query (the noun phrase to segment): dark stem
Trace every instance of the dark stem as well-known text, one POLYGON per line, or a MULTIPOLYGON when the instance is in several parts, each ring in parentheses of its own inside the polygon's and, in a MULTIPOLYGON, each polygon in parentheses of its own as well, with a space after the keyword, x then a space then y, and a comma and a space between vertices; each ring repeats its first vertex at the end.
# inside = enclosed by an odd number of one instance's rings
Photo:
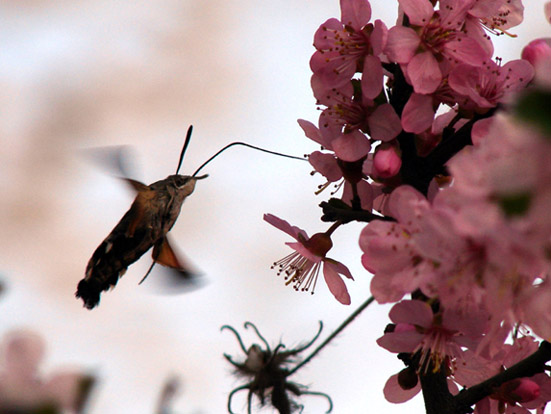
POLYGON ((325 222, 330 222, 337 221, 343 224, 353 221, 364 222, 369 222, 374 220, 395 221, 393 218, 374 214, 370 211, 364 210, 357 210, 353 209, 341 200, 335 199, 331 199, 327 202, 321 202, 319 206, 322 208, 323 213, 321 220, 325 222))
POLYGON ((300 368, 306 364, 312 359, 333 339, 343 330, 368 306, 374 301, 374 297, 371 296, 343 322, 340 326, 319 345, 311 354, 300 363, 291 370, 286 376, 289 376, 297 372, 300 368))
POLYGON ((543 341, 537 351, 528 357, 500 373, 481 383, 462 391, 454 397, 458 404, 465 406, 471 406, 482 399, 492 394, 496 388, 504 383, 517 378, 530 377, 545 370, 547 361, 551 360, 551 342, 543 341))
POLYGON ((448 390, 446 375, 444 369, 433 373, 429 366, 428 373, 419 375, 423 392, 427 414, 437 414, 441 413, 456 414, 467 414, 473 411, 472 406, 483 399, 493 394, 499 386, 507 382, 518 378, 531 377, 536 374, 543 372, 546 368, 546 362, 551 360, 551 343, 543 340, 538 350, 528 357, 507 369, 479 384, 463 390, 454 397, 448 390))
POLYGON ((455 400, 453 396, 448 389, 447 380, 445 372, 445 367, 436 372, 432 372, 432 366, 429 368, 427 373, 421 373, 419 377, 421 384, 425 405, 426 414, 438 414, 445 413, 449 414, 460 413, 467 413, 472 412, 470 406, 462 407, 458 406, 459 402, 455 400))

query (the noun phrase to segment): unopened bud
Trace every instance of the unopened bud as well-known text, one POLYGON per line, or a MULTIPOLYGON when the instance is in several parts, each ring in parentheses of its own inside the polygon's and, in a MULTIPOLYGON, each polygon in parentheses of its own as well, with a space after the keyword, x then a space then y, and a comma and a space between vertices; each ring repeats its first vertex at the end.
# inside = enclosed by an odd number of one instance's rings
POLYGON ((522 50, 522 58, 530 62, 535 68, 538 64, 542 59, 545 60, 551 59, 551 38, 540 38, 532 41, 522 50))
POLYGON ((383 143, 376 150, 373 161, 373 176, 384 179, 393 177, 400 171, 401 165, 401 158, 398 149, 394 145, 383 143))
POLYGON ((514 399, 518 402, 525 403, 534 400, 540 396, 540 386, 535 382, 527 378, 521 378, 517 387, 512 391, 512 395, 514 399))

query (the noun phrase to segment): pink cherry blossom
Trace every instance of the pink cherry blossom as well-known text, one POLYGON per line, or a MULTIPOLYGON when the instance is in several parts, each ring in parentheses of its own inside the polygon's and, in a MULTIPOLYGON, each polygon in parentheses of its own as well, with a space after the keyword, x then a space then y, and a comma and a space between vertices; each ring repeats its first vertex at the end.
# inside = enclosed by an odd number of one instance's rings
POLYGON ((473 109, 479 112, 487 108, 495 107, 498 103, 503 102, 513 93, 523 89, 533 77, 534 73, 532 65, 527 60, 514 60, 501 67, 494 62, 490 61, 481 67, 475 67, 465 64, 457 65, 451 72, 448 79, 449 84, 453 90, 459 94, 469 98, 470 99, 463 102, 460 99, 460 107, 464 109, 473 109))
POLYGON ((340 303, 347 305, 351 303, 348 292, 341 275, 353 280, 351 273, 345 265, 333 259, 326 257, 327 252, 332 248, 332 242, 330 236, 324 233, 318 233, 309 238, 304 230, 291 225, 287 222, 271 214, 264 214, 264 220, 293 237, 297 242, 285 243, 295 251, 284 258, 274 263, 273 267, 278 267, 278 276, 282 271, 286 274, 285 279, 287 285, 292 283, 295 290, 310 291, 313 295, 320 271, 322 271, 326 282, 331 292, 340 303))
POLYGON ((437 194, 431 205, 423 196, 407 186, 402 186, 395 190, 389 198, 389 210, 398 223, 383 223, 375 221, 368 224, 360 236, 360 246, 363 250, 362 263, 374 275, 371 285, 372 293, 379 302, 397 301, 405 294, 419 289, 429 297, 437 297, 449 306, 467 311, 480 306, 488 310, 495 330, 504 320, 508 323, 529 322, 521 308, 526 296, 537 287, 533 285, 536 277, 544 268, 543 257, 538 258, 538 252, 531 251, 533 244, 525 233, 509 227, 500 214, 497 207, 475 198, 458 198, 454 187, 437 194))
POLYGON ((480 341, 486 329, 486 320, 484 312, 478 310, 474 312, 469 313, 443 308, 436 315, 427 303, 417 300, 405 300, 394 305, 389 314, 391 321, 399 328, 387 333, 377 340, 378 344, 389 351, 397 353, 404 352, 409 353, 422 352, 419 366, 421 370, 429 369, 429 363, 436 370, 440 369, 441 364, 448 364, 452 359, 463 355, 462 347, 475 348, 480 341), (414 329, 407 329, 400 325, 407 325, 414 329))
POLYGON ((371 17, 371 7, 367 0, 356 1, 352 0, 341 0, 341 20, 333 18, 328 20, 320 26, 314 37, 314 45, 317 51, 313 56, 310 64, 313 72, 318 76, 337 83, 348 81, 357 70, 358 61, 367 55, 370 45, 368 30, 364 30, 371 17))
POLYGON ((481 46, 479 38, 471 37, 462 31, 467 13, 473 0, 462 2, 457 0, 453 1, 442 2, 440 10, 435 11, 428 0, 399 0, 400 5, 408 17, 412 27, 396 26, 389 30, 385 52, 390 60, 404 65, 406 75, 417 94, 432 94, 439 86, 443 78, 448 73, 447 65, 459 63, 467 63, 474 66, 480 66, 490 57, 489 53, 481 46))
POLYGON ((478 0, 473 5, 468 12, 470 16, 477 18, 482 26, 492 33, 498 34, 507 33, 507 30, 518 25, 522 22, 524 7, 521 0, 478 0))

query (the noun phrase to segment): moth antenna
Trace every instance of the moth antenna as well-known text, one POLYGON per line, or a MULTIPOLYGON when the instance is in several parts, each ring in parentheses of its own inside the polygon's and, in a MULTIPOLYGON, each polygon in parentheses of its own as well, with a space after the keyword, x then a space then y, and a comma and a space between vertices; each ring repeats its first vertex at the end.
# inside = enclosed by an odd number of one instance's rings
POLYGON ((182 150, 180 156, 178 166, 176 172, 177 175, 179 171, 187 148, 190 142, 191 136, 193 130, 193 126, 191 125, 190 125, 187 131, 185 142, 182 150))
POLYGON ((250 144, 242 142, 234 142, 227 145, 220 150, 201 165, 194 173, 191 177, 194 177, 209 163, 215 158, 227 149, 233 146, 239 145, 258 150, 264 152, 288 158, 295 159, 303 161, 308 161, 304 158, 295 156, 281 153, 254 146, 250 144))

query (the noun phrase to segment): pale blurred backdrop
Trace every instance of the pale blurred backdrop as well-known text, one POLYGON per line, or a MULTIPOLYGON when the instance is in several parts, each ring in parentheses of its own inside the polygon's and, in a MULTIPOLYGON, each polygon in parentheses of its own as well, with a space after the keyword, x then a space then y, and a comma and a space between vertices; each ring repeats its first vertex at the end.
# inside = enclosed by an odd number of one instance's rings
MULTIPOLYGON (((317 205, 330 194, 313 195, 322 178, 310 176, 308 163, 280 158, 238 147, 228 151, 204 170, 211 177, 198 183, 194 194, 187 199, 172 233, 173 241, 203 273, 207 283, 202 289, 183 295, 160 295, 150 280, 138 286, 151 261, 149 253, 131 267, 113 292, 103 293, 100 307, 88 312, 73 296, 90 255, 130 206, 133 195, 123 183, 84 156, 83 149, 111 145, 131 145, 137 178, 149 184, 174 172, 188 124, 194 124, 194 134, 181 172, 188 174, 225 144, 237 140, 299 156, 317 148, 305 138, 295 119, 302 118, 317 122, 318 114, 309 84, 313 33, 325 19, 340 16, 338 0, 222 1, 46 1, 16 0, 0 2, 0 275, 7 288, 0 298, 0 334, 24 326, 43 334, 48 346, 44 373, 63 366, 82 367, 100 378, 87 411, 91 414, 153 413, 163 381, 171 375, 180 375, 183 386, 173 406, 175 414, 225 413, 228 393, 243 382, 232 375, 223 352, 243 358, 233 335, 219 328, 228 323, 242 332, 246 346, 259 339, 241 327, 246 320, 253 321, 272 344, 282 341, 290 347, 313 336, 321 319, 325 325, 322 339, 368 297, 370 275, 360 266, 357 239, 362 225, 351 225, 337 231, 331 256, 346 263, 357 280, 347 283, 353 300, 350 307, 339 305, 321 280, 314 296, 295 292, 270 270, 270 263, 288 254, 288 236, 262 221, 262 214, 271 212, 312 233, 326 230, 317 205)), ((387 378, 402 368, 401 362, 375 344, 387 323, 388 307, 373 305, 293 379, 332 396, 335 413, 424 412, 421 397, 400 407, 386 402, 381 392, 387 378)), ((501 39, 495 50, 505 61, 519 57, 522 45, 537 36, 551 36, 542 14, 543 0, 526 3, 526 24, 512 30, 518 39, 501 39)), ((394 1, 372 2, 374 16, 392 25, 397 15, 394 1)), ((327 407, 324 399, 303 397, 304 413, 322 413, 327 407)), ((245 412, 246 392, 235 396, 233 410, 245 412)))

